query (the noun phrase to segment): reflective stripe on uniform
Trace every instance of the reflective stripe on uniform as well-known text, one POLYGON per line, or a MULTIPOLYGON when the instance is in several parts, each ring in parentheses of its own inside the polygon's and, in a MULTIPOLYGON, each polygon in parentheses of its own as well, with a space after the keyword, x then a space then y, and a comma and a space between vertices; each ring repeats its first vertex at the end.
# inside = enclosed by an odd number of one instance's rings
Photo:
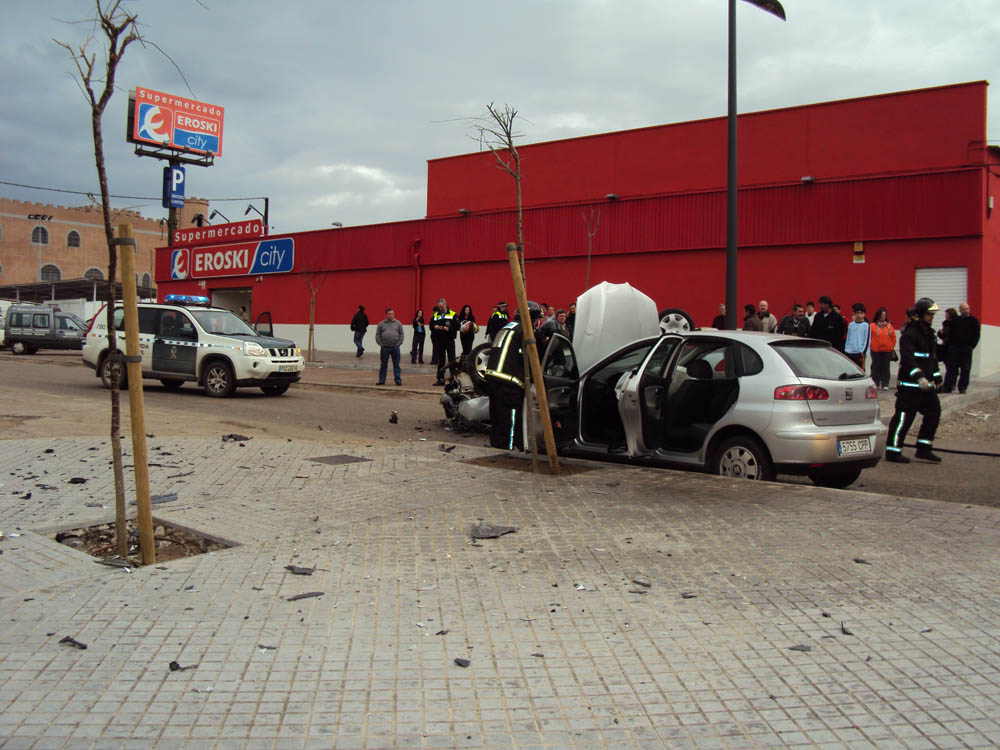
MULTIPOLYGON (((891 437, 890 444, 893 446, 897 446, 900 441, 903 427, 906 422, 906 413, 901 411, 900 417, 895 434, 891 437)), ((900 450, 900 448, 896 448, 896 450, 900 450)))
POLYGON ((934 441, 930 440, 922 439, 918 439, 918 443, 923 444, 921 445, 932 446, 934 441))
POLYGON ((898 384, 901 387, 920 388, 919 383, 914 383, 903 381, 899 381, 898 384))
POLYGON ((931 354, 929 353, 919 352, 915 352, 914 351, 913 356, 917 358, 926 358, 931 356, 931 354))

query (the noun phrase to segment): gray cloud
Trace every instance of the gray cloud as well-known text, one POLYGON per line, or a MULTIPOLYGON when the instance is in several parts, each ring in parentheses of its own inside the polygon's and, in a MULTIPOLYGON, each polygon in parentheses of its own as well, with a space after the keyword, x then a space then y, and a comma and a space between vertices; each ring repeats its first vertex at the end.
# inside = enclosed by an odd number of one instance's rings
MULTIPOLYGON (((141 85, 189 97, 179 66, 198 99, 226 107, 223 155, 211 169, 188 169, 188 195, 214 197, 270 196, 272 223, 281 231, 321 228, 336 220, 351 225, 421 217, 425 210, 426 159, 477 150, 464 118, 482 115, 487 102, 508 103, 520 110, 525 143, 723 115, 726 108, 726 4, 721 0, 666 2, 659 0, 516 0, 496 6, 456 1, 373 0, 365 3, 181 0, 171 3, 133 3, 147 36, 174 60, 149 46, 129 48, 119 74, 120 87, 105 116, 105 144, 113 193, 158 197, 161 163, 135 157, 125 139, 126 90, 141 85)), ((989 78, 1000 58, 994 44, 1000 25, 995 0, 955 0, 951 3, 871 0, 783 0, 790 19, 785 24, 745 3, 739 3, 739 110, 750 111, 989 78)), ((90 5, 76 0, 7 0, 0 35, 0 88, 5 106, 0 113, 0 180, 83 190, 96 190, 88 108, 72 77, 69 56, 51 41, 53 37, 80 44, 90 28, 58 21, 86 16, 90 5)), ((65 204, 66 196, 3 187, 3 195, 65 204)), ((991 113, 988 133, 1000 138, 1000 120, 991 113)), ((154 199, 142 211, 155 217, 165 213, 154 199)))

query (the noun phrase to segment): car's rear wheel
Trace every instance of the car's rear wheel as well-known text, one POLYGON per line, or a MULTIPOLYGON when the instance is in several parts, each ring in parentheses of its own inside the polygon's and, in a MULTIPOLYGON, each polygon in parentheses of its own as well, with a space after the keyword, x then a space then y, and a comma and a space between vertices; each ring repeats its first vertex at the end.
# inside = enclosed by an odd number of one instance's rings
POLYGON ((11 349, 14 354, 21 355, 28 353, 28 348, 23 341, 16 341, 11 344, 11 349))
POLYGON ((290 386, 289 382, 283 384, 269 385, 261 386, 261 391, 268 396, 280 396, 287 392, 290 386))
POLYGON ((767 450, 761 442, 755 438, 747 435, 740 435, 725 440, 716 450, 712 461, 711 472, 719 475, 756 480, 767 481, 773 480, 775 475, 772 462, 767 450))
POLYGON ((208 396, 220 398, 230 396, 235 389, 235 378, 231 367, 225 362, 218 361, 209 364, 205 371, 203 381, 203 389, 208 396))
POLYGON ((181 388, 184 382, 183 380, 179 379, 160 379, 160 381, 166 391, 175 391, 181 388))
POLYGON ((669 308, 659 312, 660 327, 663 332, 670 333, 688 332, 694 330, 695 326, 692 317, 685 311, 678 308, 669 308))
POLYGON ((835 471, 829 470, 810 472, 808 476, 813 483, 822 487, 842 489, 847 487, 854 483, 860 476, 862 470, 859 468, 835 471))
POLYGON ((119 389, 125 389, 128 387, 127 378, 127 372, 124 361, 120 354, 113 356, 109 354, 101 360, 100 369, 100 375, 103 386, 107 389, 112 389, 112 366, 116 361, 118 364, 118 377, 119 389))

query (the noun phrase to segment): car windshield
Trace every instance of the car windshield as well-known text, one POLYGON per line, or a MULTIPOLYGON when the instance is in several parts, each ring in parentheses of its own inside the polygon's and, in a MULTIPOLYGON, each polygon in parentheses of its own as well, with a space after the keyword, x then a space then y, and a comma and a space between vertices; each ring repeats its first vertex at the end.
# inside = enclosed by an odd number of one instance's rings
POLYGON ((797 377, 803 378, 833 380, 851 380, 864 378, 866 373, 844 355, 823 342, 799 341, 777 342, 771 345, 791 368, 797 377))
POLYGON ((252 328, 231 312, 223 310, 205 309, 197 310, 188 308, 191 314, 206 332, 224 335, 251 336, 258 335, 252 328))

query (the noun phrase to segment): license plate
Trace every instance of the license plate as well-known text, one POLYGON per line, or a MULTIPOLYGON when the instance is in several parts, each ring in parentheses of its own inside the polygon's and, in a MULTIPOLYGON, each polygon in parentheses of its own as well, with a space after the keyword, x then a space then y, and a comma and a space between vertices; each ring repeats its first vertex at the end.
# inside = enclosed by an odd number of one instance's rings
POLYGON ((864 437, 838 440, 838 455, 842 456, 851 455, 855 455, 870 454, 872 451, 871 436, 864 437))
POLYGON ((278 372, 293 372, 297 371, 297 366, 293 365, 279 365, 278 372))

